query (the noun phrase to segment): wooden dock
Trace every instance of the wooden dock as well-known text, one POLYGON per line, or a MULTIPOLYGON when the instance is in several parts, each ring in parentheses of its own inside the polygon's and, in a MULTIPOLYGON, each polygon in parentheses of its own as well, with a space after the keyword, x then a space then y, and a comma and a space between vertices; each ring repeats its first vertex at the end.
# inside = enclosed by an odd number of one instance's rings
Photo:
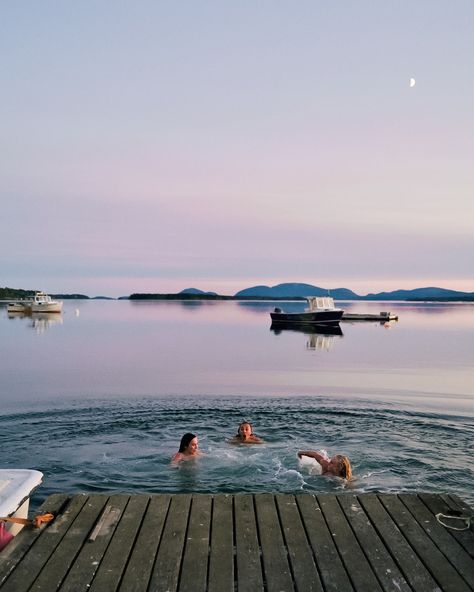
MULTIPOLYGON (((467 592, 474 589, 474 532, 472 526, 466 530, 454 530, 441 525, 435 515, 456 512, 472 515, 470 508, 455 495, 411 494, 312 495, 308 494, 227 494, 85 495, 55 494, 47 499, 40 511, 55 513, 54 521, 38 530, 26 528, 0 553, 0 592, 53 591, 69 592, 156 591, 228 592, 351 591, 433 592, 438 591, 467 592)), ((461 520, 451 520, 450 525, 460 528, 466 523, 461 520)))
POLYGON ((398 315, 388 312, 382 312, 373 314, 369 313, 349 313, 344 312, 341 320, 360 321, 378 321, 382 323, 392 321, 398 321, 398 315))

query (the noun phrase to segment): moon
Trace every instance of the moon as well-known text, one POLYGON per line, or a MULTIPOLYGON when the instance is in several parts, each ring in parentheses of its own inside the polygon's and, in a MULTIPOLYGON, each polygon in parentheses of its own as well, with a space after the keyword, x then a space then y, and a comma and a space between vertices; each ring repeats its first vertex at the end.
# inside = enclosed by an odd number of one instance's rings
POLYGON ((416 82, 416 81, 412 76, 409 81, 409 85, 411 89, 412 88, 415 86, 416 82))

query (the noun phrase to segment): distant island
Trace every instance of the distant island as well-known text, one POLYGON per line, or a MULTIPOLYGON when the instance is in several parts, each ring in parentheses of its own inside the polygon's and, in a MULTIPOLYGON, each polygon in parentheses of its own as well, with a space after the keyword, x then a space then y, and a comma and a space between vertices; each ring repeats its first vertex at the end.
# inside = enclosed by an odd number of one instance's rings
MULTIPOLYGON (((19 300, 30 299, 34 297, 36 292, 41 290, 28 290, 5 287, 6 288, 0 288, 0 300, 19 300)), ((114 300, 116 299, 104 296, 98 296, 92 297, 82 294, 55 294, 51 293, 50 296, 56 299, 64 300, 67 299, 73 300, 96 299, 114 300)))
POLYGON ((241 300, 303 300, 308 296, 331 296, 336 300, 357 300, 361 301, 378 300, 443 301, 474 301, 474 293, 451 290, 435 287, 428 287, 409 290, 397 290, 389 292, 371 293, 364 296, 359 295, 347 288, 339 288, 329 289, 303 283, 283 283, 272 287, 261 285, 247 288, 238 292, 234 295, 221 295, 211 292, 206 292, 193 288, 189 288, 179 293, 174 294, 146 293, 134 293, 129 296, 130 300, 241 300))
MULTIPOLYGON (((364 296, 359 295, 347 288, 336 288, 328 289, 304 283, 284 283, 273 286, 259 285, 244 289, 233 295, 221 295, 214 292, 206 292, 196 288, 187 288, 178 293, 135 293, 117 298, 121 300, 289 300, 303 300, 308 296, 332 296, 335 300, 382 301, 394 300, 403 301, 431 301, 435 302, 474 301, 474 292, 465 292, 434 287, 426 287, 409 290, 396 290, 389 292, 370 293, 364 296)), ((0 300, 15 300, 33 297, 37 290, 24 290, 5 287, 0 289, 0 300)), ((90 297, 82 294, 50 294, 57 299, 115 299, 103 296, 90 297)))

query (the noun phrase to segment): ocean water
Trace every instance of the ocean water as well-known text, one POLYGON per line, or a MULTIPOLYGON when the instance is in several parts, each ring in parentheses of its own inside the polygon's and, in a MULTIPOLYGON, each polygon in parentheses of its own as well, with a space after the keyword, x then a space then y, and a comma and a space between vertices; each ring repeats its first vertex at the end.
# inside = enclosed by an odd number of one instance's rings
POLYGON ((399 314, 399 323, 341 323, 340 335, 271 330, 268 313, 273 305, 266 303, 147 303, 85 301, 67 304, 61 318, 10 317, 0 308, 0 377, 0 468, 37 468, 45 474, 44 482, 32 498, 33 508, 52 492, 317 492, 410 491, 455 492, 474 506, 474 371, 473 366, 474 306, 394 303, 346 303, 355 311, 391 310, 399 314), (356 478, 350 483, 320 475, 317 467, 300 462, 295 454, 301 447, 348 455, 356 478), (176 466, 169 463, 183 433, 189 431, 198 435, 202 457, 176 466), (264 445, 238 446, 228 443, 241 420, 251 420, 264 445))

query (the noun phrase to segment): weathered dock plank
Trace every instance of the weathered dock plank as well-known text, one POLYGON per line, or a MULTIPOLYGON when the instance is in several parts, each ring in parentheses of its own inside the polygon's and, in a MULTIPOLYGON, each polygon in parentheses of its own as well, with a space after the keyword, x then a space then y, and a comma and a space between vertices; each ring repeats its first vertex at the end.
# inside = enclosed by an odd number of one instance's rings
POLYGON ((426 536, 421 527, 398 497, 387 495, 381 495, 380 500, 407 540, 433 576, 441 586, 443 590, 450 592, 469 592, 470 589, 449 561, 445 561, 443 555, 429 537, 426 536))
POLYGON ((355 495, 345 495, 343 496, 338 496, 338 500, 351 527, 372 568, 382 587, 385 592, 410 592, 411 589, 390 554, 385 547, 383 543, 355 495))
POLYGON ((184 495, 172 496, 170 506, 150 582, 149 589, 155 592, 171 592, 178 589, 178 584, 187 527, 191 500, 191 495, 184 495))
POLYGON ((422 501, 418 498, 414 496, 406 494, 402 494, 398 496, 411 513, 421 527, 426 532, 438 549, 442 549, 444 554, 470 587, 474 590, 474 571, 472 565, 472 560, 468 553, 462 548, 459 545, 447 529, 440 524, 422 501))
POLYGON ((129 592, 147 592, 148 586, 155 561, 157 550, 161 541, 163 530, 171 499, 170 495, 151 496, 146 512, 142 521, 140 530, 136 540, 123 576, 120 588, 129 592))
MULTIPOLYGON (((453 505, 458 510, 458 506, 453 502, 451 500, 449 506, 442 496, 436 495, 435 494, 421 493, 419 497, 434 515, 441 514, 447 515, 448 512, 453 509, 453 505)), ((449 530, 451 536, 455 538, 458 542, 473 559, 474 557, 474 538, 469 530, 449 530)))
POLYGON ((295 496, 291 495, 280 494, 276 496, 277 503, 284 536, 290 560, 293 576, 297 590, 310 591, 322 591, 323 589, 318 571, 314 559, 311 547, 304 528, 296 501, 295 496))
POLYGON ((211 533, 208 580, 208 592, 234 592, 234 536, 233 513, 233 496, 229 495, 215 496, 213 503, 213 509, 211 533))
POLYGON ((99 495, 92 498, 88 499, 82 507, 80 512, 71 524, 63 538, 42 569, 31 588, 31 590, 43 590, 54 591, 58 589, 74 562, 76 557, 80 552, 89 533, 93 528, 107 501, 107 496, 99 495))
POLYGON ((327 525, 316 497, 312 495, 299 495, 296 498, 308 538, 309 542, 311 546, 323 585, 326 592, 336 592, 343 590, 350 592, 353 588, 336 547, 332 536, 328 529, 327 525))
POLYGON ((369 494, 366 496, 359 496, 359 500, 373 525, 376 529, 382 541, 404 575, 406 580, 414 591, 434 591, 439 588, 431 575, 403 535, 375 494, 369 494))
POLYGON ((381 587, 366 558, 335 496, 331 495, 325 495, 318 498, 320 506, 343 562, 354 587, 359 592, 363 592, 370 590, 374 592, 381 591, 381 587))
POLYGON ((393 314, 389 312, 371 313, 354 313, 344 312, 341 321, 376 321, 383 322, 394 321, 398 321, 398 315, 393 314))
POLYGON ((157 592, 161 591, 198 592, 373 592, 462 592, 474 589, 474 559, 470 553, 474 543, 473 528, 460 531, 447 528, 438 522, 436 514, 456 510, 469 517, 473 511, 457 496, 426 494, 288 494, 159 494, 153 495, 101 494, 49 497, 41 509, 56 514, 55 520, 39 529, 24 529, 0 554, 0 592, 87 592, 157 592))
MULTIPOLYGON (((118 587, 122 575, 133 547, 136 536, 148 503, 148 498, 141 495, 131 497, 125 507, 121 512, 121 517, 120 521, 116 526, 112 537, 95 576, 89 588, 90 592, 114 592, 118 587)), ((117 503, 121 502, 122 496, 113 496, 110 501, 113 502, 115 497, 119 498, 117 503)))
POLYGON ((236 572, 238 588, 250 592, 259 592, 263 591, 263 576, 261 568, 260 548, 259 547, 256 520, 254 510, 254 503, 253 496, 236 495, 234 499, 235 521, 236 559, 236 572))
POLYGON ((69 570, 60 587, 62 592, 71 592, 88 591, 91 583, 103 558, 114 532, 114 528, 117 524, 121 514, 126 506, 128 499, 127 495, 110 497, 100 494, 89 497, 88 504, 97 508, 95 523, 91 526, 86 527, 83 532, 84 538, 84 543, 80 551, 76 556, 73 564, 69 570))
POLYGON ((255 503, 262 556, 266 587, 269 592, 277 592, 284 590, 289 592, 293 590, 293 581, 288 562, 286 549, 280 527, 274 496, 270 494, 264 494, 255 498, 255 503))
POLYGON ((210 495, 202 495, 198 496, 193 496, 187 532, 185 549, 181 573, 181 577, 179 589, 183 592, 206 592, 207 586, 207 579, 209 548, 212 499, 210 495))

